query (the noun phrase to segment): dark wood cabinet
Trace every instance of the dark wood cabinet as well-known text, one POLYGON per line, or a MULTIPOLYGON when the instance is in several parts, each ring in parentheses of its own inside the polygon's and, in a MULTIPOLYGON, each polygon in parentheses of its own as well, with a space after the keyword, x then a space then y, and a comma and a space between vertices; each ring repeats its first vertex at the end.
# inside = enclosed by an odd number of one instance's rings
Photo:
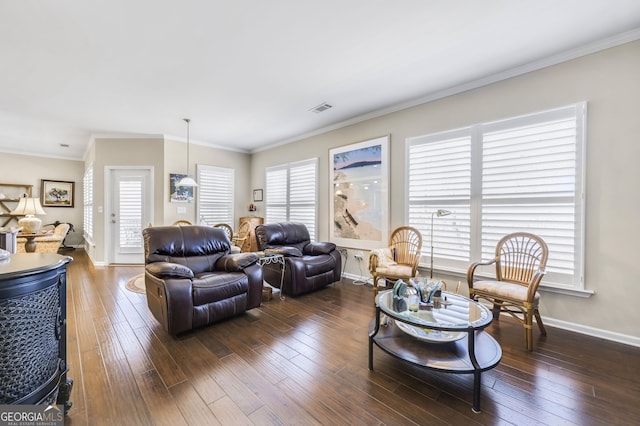
POLYGON ((66 269, 71 257, 54 254, 27 253, 29 254, 15 254, 0 262, 0 356, 0 404, 63 404, 66 413, 71 406, 70 395, 73 381, 67 377, 68 371, 66 333, 66 269))

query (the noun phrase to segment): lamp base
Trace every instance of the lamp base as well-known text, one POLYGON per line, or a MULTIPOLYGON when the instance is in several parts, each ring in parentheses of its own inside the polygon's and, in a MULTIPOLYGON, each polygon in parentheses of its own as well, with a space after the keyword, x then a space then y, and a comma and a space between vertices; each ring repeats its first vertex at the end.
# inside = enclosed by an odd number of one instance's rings
POLYGON ((18 220, 18 225, 23 228, 22 233, 33 234, 39 232, 42 225, 42 221, 38 218, 32 215, 27 215, 27 216, 18 220))

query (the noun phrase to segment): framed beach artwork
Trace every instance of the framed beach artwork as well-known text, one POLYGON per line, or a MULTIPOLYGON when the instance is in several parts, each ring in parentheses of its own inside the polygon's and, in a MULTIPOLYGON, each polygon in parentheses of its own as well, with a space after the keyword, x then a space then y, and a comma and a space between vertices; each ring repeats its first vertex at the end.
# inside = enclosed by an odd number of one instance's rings
POLYGON ((351 248, 372 249, 386 246, 389 232, 389 135, 329 150, 329 160, 331 185, 330 208, 330 240, 340 246, 351 248))

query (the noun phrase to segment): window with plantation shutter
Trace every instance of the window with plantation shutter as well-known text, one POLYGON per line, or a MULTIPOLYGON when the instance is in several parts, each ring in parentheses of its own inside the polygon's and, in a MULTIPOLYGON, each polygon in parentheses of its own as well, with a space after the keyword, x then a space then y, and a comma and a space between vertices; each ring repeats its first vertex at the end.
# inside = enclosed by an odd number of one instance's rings
POLYGON ((543 286, 580 290, 584 288, 582 279, 584 222, 583 218, 584 186, 583 176, 586 104, 580 103, 570 106, 432 135, 407 139, 408 171, 408 223, 420 229, 426 242, 423 246, 423 255, 427 262, 433 238, 435 268, 447 271, 464 271, 471 261, 493 258, 496 243, 505 234, 522 231, 539 235, 548 243, 550 254, 543 286), (434 233, 430 235, 432 214, 439 209, 451 210, 454 214, 434 218, 434 233))
POLYGON ((93 202, 94 204, 93 195, 93 165, 90 165, 86 170, 83 179, 83 206, 84 210, 83 219, 83 231, 85 239, 89 241, 93 241, 93 202))
POLYGON ((235 173, 234 169, 197 164, 197 171, 198 191, 197 212, 198 222, 205 224, 212 225, 220 223, 226 223, 233 227, 234 223, 234 181, 235 173))
POLYGON ((288 221, 302 222, 307 226, 312 242, 316 239, 317 193, 317 158, 309 160, 266 168, 266 207, 265 222, 270 223, 288 221))

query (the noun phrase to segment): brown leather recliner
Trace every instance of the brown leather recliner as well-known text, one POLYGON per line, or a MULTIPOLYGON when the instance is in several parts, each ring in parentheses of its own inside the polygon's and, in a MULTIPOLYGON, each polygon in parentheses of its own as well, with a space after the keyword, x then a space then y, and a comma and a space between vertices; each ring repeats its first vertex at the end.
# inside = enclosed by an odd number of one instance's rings
POLYGON ((262 268, 257 264, 258 256, 252 253, 230 254, 230 242, 223 230, 205 226, 164 226, 147 228, 143 230, 145 253, 145 281, 148 306, 154 316, 164 327, 167 332, 173 335, 206 325, 240 314, 261 304, 263 280, 262 268))
MULTIPOLYGON (((308 230, 304 224, 289 222, 260 225, 256 227, 255 233, 259 250, 270 250, 285 255, 284 294, 295 296, 322 288, 341 279, 341 256, 334 243, 326 242, 311 242, 308 230)), ((280 287, 281 272, 278 267, 273 264, 263 267, 265 280, 274 287, 280 287)))

